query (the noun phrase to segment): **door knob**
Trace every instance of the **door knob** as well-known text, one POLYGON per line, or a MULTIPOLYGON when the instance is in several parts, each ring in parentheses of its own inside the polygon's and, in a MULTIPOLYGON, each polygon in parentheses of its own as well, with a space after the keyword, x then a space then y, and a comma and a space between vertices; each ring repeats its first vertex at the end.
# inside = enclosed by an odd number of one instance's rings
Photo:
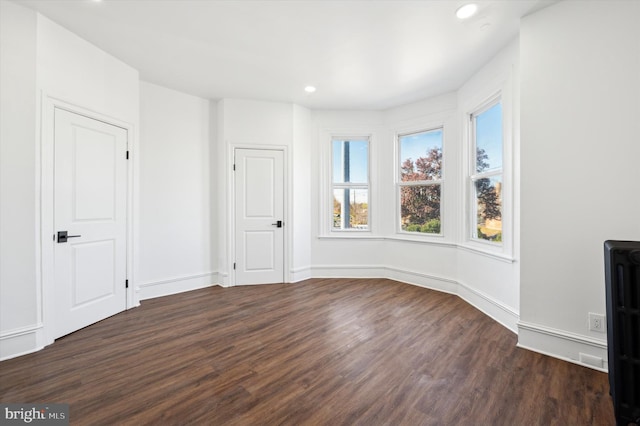
POLYGON ((272 223, 273 226, 278 226, 276 227, 281 228, 283 225, 283 221, 279 220, 275 223, 272 223))
POLYGON ((77 238, 82 236, 80 235, 68 235, 68 231, 58 231, 57 235, 57 239, 58 243, 65 243, 70 238, 77 238))

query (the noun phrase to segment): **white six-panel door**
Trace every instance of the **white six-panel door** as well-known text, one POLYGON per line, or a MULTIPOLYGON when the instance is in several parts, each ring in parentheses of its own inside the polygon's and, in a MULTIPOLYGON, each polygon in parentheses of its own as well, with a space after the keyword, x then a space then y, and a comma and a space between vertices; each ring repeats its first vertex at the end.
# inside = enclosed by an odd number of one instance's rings
POLYGON ((235 149, 235 246, 236 250, 235 263, 235 281, 236 285, 251 284, 280 283, 284 281, 284 175, 283 150, 235 149))
POLYGON ((119 127, 60 109, 55 109, 54 151, 54 220, 55 232, 54 253, 55 285, 54 338, 60 337, 122 311, 126 308, 126 269, 127 131, 119 127), (66 243, 61 236, 62 231, 67 231, 69 237, 66 243))

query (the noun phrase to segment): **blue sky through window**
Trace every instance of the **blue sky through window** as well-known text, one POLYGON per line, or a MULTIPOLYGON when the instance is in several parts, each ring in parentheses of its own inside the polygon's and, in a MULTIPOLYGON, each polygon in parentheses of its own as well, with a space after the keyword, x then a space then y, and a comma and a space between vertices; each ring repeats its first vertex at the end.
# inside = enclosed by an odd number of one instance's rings
POLYGON ((419 157, 428 157, 428 152, 434 148, 442 148, 442 139, 443 133, 442 129, 429 131, 400 136, 400 165, 410 158, 414 163, 419 157))
POLYGON ((368 140, 359 140, 349 140, 349 179, 345 182, 344 175, 344 150, 345 140, 333 140, 332 154, 333 158, 333 183, 343 183, 347 182, 356 183, 368 183, 368 140))
POLYGON ((476 116, 476 146, 484 150, 488 157, 486 161, 489 165, 488 169, 498 169, 502 167, 502 147, 503 143, 502 124, 502 108, 501 103, 498 103, 487 110, 476 116))

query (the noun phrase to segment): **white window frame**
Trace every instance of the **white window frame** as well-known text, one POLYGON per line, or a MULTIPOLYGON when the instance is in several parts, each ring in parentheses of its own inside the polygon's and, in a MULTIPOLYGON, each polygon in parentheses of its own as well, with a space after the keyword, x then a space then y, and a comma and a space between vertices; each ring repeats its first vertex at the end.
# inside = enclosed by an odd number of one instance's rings
POLYGON ((424 238, 443 238, 445 226, 444 201, 445 193, 444 189, 446 169, 445 164, 445 133, 444 124, 433 126, 426 126, 418 129, 405 131, 396 134, 395 141, 396 154, 395 159, 395 178, 396 194, 395 198, 396 210, 396 216, 395 223, 396 233, 405 236, 424 238), (442 155, 441 178, 436 180, 427 180, 403 182, 401 179, 401 147, 400 140, 402 137, 420 133, 427 133, 438 130, 442 130, 442 155), (440 233, 429 233, 406 231, 402 229, 401 187, 413 186, 431 186, 435 185, 440 185, 440 233))
POLYGON ((329 166, 327 207, 328 211, 328 221, 327 225, 330 233, 346 235, 350 233, 358 234, 363 233, 371 233, 372 229, 371 198, 372 194, 371 187, 371 135, 362 134, 345 136, 340 134, 331 134, 329 140, 329 166), (339 183, 333 182, 334 171, 333 156, 333 145, 334 141, 367 141, 367 183, 357 182, 358 183, 349 182, 339 183), (351 228, 336 229, 333 225, 334 218, 333 215, 333 208, 334 190, 341 189, 349 190, 356 189, 360 190, 367 189, 367 229, 351 228))
POLYGON ((508 142, 504 99, 500 91, 479 105, 468 115, 469 129, 468 146, 467 189, 468 206, 466 215, 467 221, 467 240, 471 243, 486 247, 490 249, 503 251, 506 246, 505 242, 510 236, 509 228, 505 225, 510 224, 510 216, 507 207, 511 204, 505 188, 510 188, 510 184, 506 182, 507 178, 506 170, 510 167, 507 146, 508 142), (502 112, 502 164, 500 168, 495 168, 482 172, 477 172, 476 120, 478 116, 492 108, 497 104, 501 104, 502 112), (477 233, 477 204, 475 183, 480 179, 496 177, 501 176, 502 187, 501 192, 501 241, 491 241, 478 238, 477 233))

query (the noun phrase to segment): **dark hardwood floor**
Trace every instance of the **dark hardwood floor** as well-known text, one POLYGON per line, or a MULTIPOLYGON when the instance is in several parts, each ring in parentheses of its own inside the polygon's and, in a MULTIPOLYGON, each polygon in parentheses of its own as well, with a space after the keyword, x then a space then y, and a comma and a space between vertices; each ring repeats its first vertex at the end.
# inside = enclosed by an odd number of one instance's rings
POLYGON ((69 402, 71 424, 110 425, 168 424, 249 425, 615 425, 606 374, 515 347, 516 336, 457 297, 389 280, 314 279, 295 284, 205 289, 144 301, 141 306, 66 336, 40 352, 0 362, 0 402, 69 402))

